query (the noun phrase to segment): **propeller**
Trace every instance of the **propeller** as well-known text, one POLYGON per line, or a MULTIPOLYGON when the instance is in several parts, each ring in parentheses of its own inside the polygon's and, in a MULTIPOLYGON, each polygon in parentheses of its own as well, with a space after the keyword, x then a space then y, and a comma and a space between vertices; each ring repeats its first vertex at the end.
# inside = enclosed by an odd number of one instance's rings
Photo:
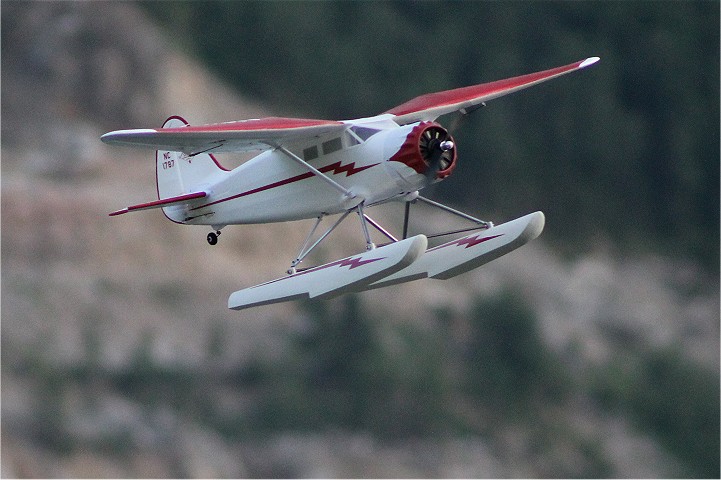
POLYGON ((485 101, 471 107, 460 109, 452 120, 448 129, 438 126, 427 129, 423 134, 420 143, 421 150, 424 160, 428 162, 429 167, 426 173, 427 178, 431 181, 435 179, 438 173, 448 168, 451 164, 456 154, 455 149, 455 142, 450 132, 456 131, 466 120, 473 112, 486 106, 485 101))
POLYGON ((419 143, 419 149, 424 160, 428 165, 425 175, 432 181, 436 178, 438 172, 446 170, 452 165, 455 155, 455 143, 448 131, 439 126, 431 126, 422 133, 419 143))

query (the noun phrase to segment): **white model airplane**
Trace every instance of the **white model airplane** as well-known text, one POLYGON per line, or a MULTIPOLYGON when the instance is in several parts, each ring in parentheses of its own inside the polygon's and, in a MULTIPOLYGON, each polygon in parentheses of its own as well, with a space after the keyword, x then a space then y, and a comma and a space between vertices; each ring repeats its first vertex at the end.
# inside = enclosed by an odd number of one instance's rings
POLYGON ((466 115, 488 101, 597 63, 599 57, 593 57, 564 66, 498 81, 419 96, 375 117, 341 121, 282 118, 265 118, 191 127, 181 117, 170 117, 160 129, 117 130, 101 136, 105 143, 156 149, 156 175, 159 200, 132 206, 109 214, 114 215, 160 207, 167 218, 179 224, 211 226, 213 231, 207 235, 208 244, 216 244, 222 228, 232 224, 256 224, 316 218, 315 224, 284 277, 233 293, 229 298, 228 308, 237 309, 300 298, 328 298, 348 291, 360 291, 423 278, 446 279, 482 265, 530 241, 541 233, 545 219, 540 211, 497 226, 420 196, 418 190, 448 178, 457 166, 456 143, 446 128, 435 122, 438 117, 455 112, 466 115), (410 204, 418 200, 473 222, 477 232, 427 250, 427 237, 421 234, 406 239, 410 204), (305 270, 297 266, 352 212, 357 213, 367 248, 362 254, 305 270), (402 239, 397 239, 366 214, 364 208, 392 201, 405 202, 405 215, 402 239), (256 151, 262 152, 233 170, 226 170, 215 158, 212 153, 256 151), (389 243, 377 248, 371 240, 369 224, 388 238, 389 243), (315 240, 317 230, 324 217, 339 214, 339 218, 315 240))

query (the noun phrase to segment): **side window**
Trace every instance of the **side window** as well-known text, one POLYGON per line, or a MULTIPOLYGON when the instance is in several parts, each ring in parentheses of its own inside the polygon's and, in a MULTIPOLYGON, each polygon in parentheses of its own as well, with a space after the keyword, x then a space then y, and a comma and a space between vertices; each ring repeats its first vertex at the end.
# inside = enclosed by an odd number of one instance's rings
POLYGON ((322 143, 322 150, 324 155, 326 155, 342 149, 342 141, 340 136, 331 140, 322 143))
POLYGON ((318 149, 318 147, 314 145, 303 150, 303 157, 305 161, 309 161, 318 158, 319 154, 318 149))

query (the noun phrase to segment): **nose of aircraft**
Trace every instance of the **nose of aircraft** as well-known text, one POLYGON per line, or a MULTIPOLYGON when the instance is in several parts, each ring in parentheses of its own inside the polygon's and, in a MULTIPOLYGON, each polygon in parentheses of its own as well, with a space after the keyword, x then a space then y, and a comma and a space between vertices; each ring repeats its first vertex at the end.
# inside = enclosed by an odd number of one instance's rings
POLYGON ((412 128, 396 153, 390 157, 389 161, 399 162, 411 168, 418 174, 425 175, 430 183, 443 179, 450 175, 455 167, 457 158, 456 146, 452 137, 444 127, 434 122, 422 122, 412 128))

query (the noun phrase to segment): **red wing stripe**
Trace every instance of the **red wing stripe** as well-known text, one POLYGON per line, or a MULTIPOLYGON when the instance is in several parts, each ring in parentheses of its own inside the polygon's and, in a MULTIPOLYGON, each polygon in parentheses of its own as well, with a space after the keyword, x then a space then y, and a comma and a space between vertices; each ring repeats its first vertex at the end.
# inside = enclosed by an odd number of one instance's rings
POLYGON ((412 99, 385 112, 397 116, 401 116, 435 108, 459 104, 477 99, 486 97, 493 98, 502 94, 509 93, 584 67, 592 64, 598 60, 594 57, 568 65, 547 70, 496 81, 423 95, 412 99))
POLYGON ((156 129, 157 132, 164 133, 210 133, 240 131, 267 131, 299 129, 311 127, 338 126, 343 126, 343 122, 324 120, 286 118, 280 117, 269 117, 265 118, 245 120, 215 124, 196 126, 173 127, 169 128, 156 129))

